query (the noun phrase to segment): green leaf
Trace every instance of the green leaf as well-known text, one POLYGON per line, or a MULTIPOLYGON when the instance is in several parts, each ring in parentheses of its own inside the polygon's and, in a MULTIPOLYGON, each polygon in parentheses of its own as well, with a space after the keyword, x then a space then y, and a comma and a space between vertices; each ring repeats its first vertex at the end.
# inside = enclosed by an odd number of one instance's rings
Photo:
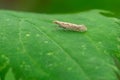
POLYGON ((100 13, 104 11, 96 10, 91 10, 93 11, 88 11, 80 13, 72 14, 51 14, 53 15, 44 14, 26 13, 7 11, 0 11, 0 16, 1 14, 0 21, 0 72, 1 80, 4 80, 4 78, 9 79, 6 75, 10 67, 12 70, 11 74, 14 74, 14 78, 17 80, 118 80, 119 72, 118 66, 114 63, 116 63, 116 59, 117 59, 119 63, 120 55, 120 27, 119 23, 120 23, 119 19, 110 17, 108 17, 104 16, 100 13), (82 32, 84 33, 79 32, 69 31, 62 29, 58 29, 58 26, 51 21, 56 20, 57 20, 74 23, 79 24, 83 24, 87 26, 88 30, 87 32, 82 32))

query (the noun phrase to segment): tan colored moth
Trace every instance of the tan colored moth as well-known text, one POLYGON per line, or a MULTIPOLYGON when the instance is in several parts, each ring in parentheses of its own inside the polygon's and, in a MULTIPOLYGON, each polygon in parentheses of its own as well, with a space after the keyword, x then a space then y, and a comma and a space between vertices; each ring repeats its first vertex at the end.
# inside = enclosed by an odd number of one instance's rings
POLYGON ((84 25, 79 25, 71 23, 59 21, 55 20, 57 21, 54 21, 54 23, 59 25, 59 26, 68 30, 76 31, 83 32, 87 31, 87 27, 84 25))

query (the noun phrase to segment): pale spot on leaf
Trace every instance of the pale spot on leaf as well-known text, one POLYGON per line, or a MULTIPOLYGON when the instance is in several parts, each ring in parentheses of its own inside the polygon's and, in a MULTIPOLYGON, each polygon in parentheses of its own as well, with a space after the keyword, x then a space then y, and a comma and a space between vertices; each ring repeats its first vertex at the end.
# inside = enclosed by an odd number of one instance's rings
POLYGON ((8 19, 7 17, 6 21, 10 21, 9 17, 8 19))
POLYGON ((101 45, 102 43, 103 42, 99 42, 97 43, 101 45))
POLYGON ((29 33, 25 35, 28 37, 31 35, 29 33))
POLYGON ((85 56, 85 52, 82 52, 82 56, 85 56))
POLYGON ((54 55, 54 53, 52 52, 47 53, 48 56, 54 55))
POLYGON ((83 45, 81 46, 84 50, 88 49, 86 47, 86 45, 83 45))
POLYGON ((100 68, 101 67, 97 66, 95 68, 96 70, 100 68))
POLYGON ((43 55, 42 51, 41 53, 40 51, 39 55, 43 55))
POLYGON ((72 67, 68 67, 67 70, 70 71, 72 70, 72 67))
POLYGON ((48 42, 49 41, 45 41, 43 42, 47 44, 48 42))
POLYGON ((39 37, 41 35, 37 34, 36 33, 36 37, 39 37))
POLYGON ((51 64, 48 64, 48 67, 52 67, 53 66, 52 62, 51 64))

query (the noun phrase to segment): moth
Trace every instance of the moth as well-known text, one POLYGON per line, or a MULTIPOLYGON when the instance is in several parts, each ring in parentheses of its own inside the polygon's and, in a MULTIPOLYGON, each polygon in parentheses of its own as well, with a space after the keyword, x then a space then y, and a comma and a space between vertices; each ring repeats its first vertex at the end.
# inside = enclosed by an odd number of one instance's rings
POLYGON ((59 21, 55 20, 57 21, 53 21, 54 23, 59 25, 59 27, 61 27, 67 30, 78 31, 79 32, 83 32, 87 31, 87 27, 84 25, 79 25, 71 23, 59 21))

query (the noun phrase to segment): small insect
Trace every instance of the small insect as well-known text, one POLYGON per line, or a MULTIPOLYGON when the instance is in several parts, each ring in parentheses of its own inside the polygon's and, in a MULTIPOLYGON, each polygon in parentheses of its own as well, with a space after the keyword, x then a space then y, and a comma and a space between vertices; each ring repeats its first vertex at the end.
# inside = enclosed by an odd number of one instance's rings
POLYGON ((71 23, 59 21, 55 20, 57 21, 54 21, 54 23, 59 25, 61 27, 67 29, 65 30, 69 30, 76 31, 83 32, 87 31, 87 27, 84 25, 79 25, 71 23))

